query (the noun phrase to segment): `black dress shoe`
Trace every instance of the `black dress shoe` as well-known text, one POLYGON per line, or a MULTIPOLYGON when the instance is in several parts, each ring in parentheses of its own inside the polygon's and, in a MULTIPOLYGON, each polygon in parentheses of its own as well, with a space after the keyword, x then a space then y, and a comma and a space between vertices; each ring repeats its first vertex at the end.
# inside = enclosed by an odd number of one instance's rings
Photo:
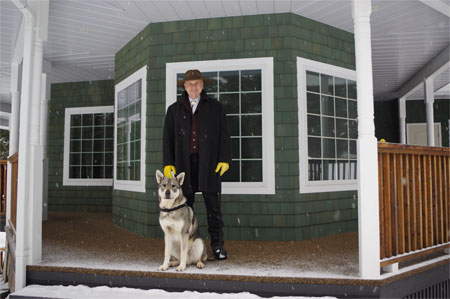
POLYGON ((223 260, 227 259, 227 251, 222 247, 217 248, 213 249, 213 253, 216 260, 223 260))

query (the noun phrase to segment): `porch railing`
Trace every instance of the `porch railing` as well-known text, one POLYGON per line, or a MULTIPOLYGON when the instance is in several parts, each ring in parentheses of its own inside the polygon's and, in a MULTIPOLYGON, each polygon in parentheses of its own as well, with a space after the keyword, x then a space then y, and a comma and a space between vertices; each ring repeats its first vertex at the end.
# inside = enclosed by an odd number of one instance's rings
POLYGON ((5 216, 6 214, 6 208, 7 188, 7 160, 0 160, 0 216, 5 216))
POLYGON ((380 255, 382 267, 400 262, 424 254, 450 247, 449 237, 450 231, 450 148, 427 147, 421 146, 411 146, 402 144, 378 143, 378 150, 380 227, 380 255))
POLYGON ((17 205, 17 192, 18 170, 18 153, 15 153, 15 154, 9 157, 8 160, 11 164, 11 191, 10 189, 11 195, 10 197, 11 201, 11 206, 10 204, 11 209, 10 218, 15 230, 16 228, 17 205))

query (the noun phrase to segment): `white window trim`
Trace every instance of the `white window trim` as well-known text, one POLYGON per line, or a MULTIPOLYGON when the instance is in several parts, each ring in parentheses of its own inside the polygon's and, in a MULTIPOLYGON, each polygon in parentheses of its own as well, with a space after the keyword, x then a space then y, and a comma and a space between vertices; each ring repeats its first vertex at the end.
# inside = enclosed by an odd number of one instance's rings
POLYGON ((216 71, 261 69, 262 73, 262 142, 263 182, 222 182, 222 194, 275 194, 275 179, 274 156, 274 89, 273 66, 273 57, 265 57, 263 58, 238 59, 220 60, 197 61, 170 63, 166 63, 166 109, 176 101, 176 93, 177 73, 183 73, 189 69, 197 69, 203 72, 216 71))
POLYGON ((146 115, 147 79, 147 66, 145 66, 115 85, 115 104, 114 133, 114 189, 119 190, 138 192, 146 192, 145 184, 146 180, 145 174, 146 162, 145 160, 146 156, 146 115), (117 180, 117 175, 117 115, 118 115, 117 111, 118 107, 117 103, 118 99, 118 93, 122 90, 141 79, 142 80, 141 95, 141 158, 140 181, 117 180))
POLYGON ((358 186, 357 184, 358 180, 338 180, 316 181, 308 181, 308 162, 307 151, 308 147, 307 130, 307 113, 306 90, 306 71, 311 71, 343 78, 356 81, 356 72, 352 70, 298 57, 297 58, 298 99, 299 139, 299 173, 300 193, 314 193, 340 191, 357 190, 358 186))
POLYGON ((70 144, 70 125, 71 115, 76 114, 84 114, 107 113, 114 113, 114 106, 95 106, 93 107, 88 107, 66 108, 65 111, 64 141, 64 148, 63 171, 63 185, 68 186, 112 186, 113 179, 96 179, 92 178, 88 179, 77 179, 69 178, 70 144))

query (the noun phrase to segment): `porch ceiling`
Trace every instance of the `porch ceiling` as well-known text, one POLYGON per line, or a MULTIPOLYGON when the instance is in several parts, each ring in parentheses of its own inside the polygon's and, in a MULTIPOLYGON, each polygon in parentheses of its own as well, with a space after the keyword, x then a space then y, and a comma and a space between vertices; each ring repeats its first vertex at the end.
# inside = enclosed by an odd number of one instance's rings
MULTIPOLYGON (((105 0, 50 0, 48 41, 44 47, 44 68, 48 72, 51 82, 64 82, 109 79, 114 79, 114 54, 149 23, 193 19, 286 12, 292 12, 353 33, 353 22, 351 12, 351 0, 199 0, 190 1, 178 0, 149 0, 145 1, 105 0)), ((438 54, 449 45, 450 33, 450 0, 406 0, 402 1, 380 0, 372 0, 372 44, 374 95, 375 101, 396 98, 398 89, 402 86, 438 54)), ((10 67, 22 15, 10 0, 0 0, 0 111, 6 111, 10 100, 10 67)), ((449 83, 450 74, 448 69, 435 79, 436 91, 449 83)), ((424 93, 420 87, 415 93, 418 97, 424 93)), ((8 117, 8 113, 0 113, 0 118, 8 117)))

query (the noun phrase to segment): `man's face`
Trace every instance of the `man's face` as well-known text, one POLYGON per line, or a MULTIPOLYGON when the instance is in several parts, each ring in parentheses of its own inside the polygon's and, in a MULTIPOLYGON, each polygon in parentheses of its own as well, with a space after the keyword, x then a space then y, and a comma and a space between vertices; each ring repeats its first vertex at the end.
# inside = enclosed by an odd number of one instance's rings
POLYGON ((195 99, 199 96, 203 89, 204 85, 202 80, 188 80, 190 81, 185 81, 184 86, 188 94, 191 99, 195 99))

